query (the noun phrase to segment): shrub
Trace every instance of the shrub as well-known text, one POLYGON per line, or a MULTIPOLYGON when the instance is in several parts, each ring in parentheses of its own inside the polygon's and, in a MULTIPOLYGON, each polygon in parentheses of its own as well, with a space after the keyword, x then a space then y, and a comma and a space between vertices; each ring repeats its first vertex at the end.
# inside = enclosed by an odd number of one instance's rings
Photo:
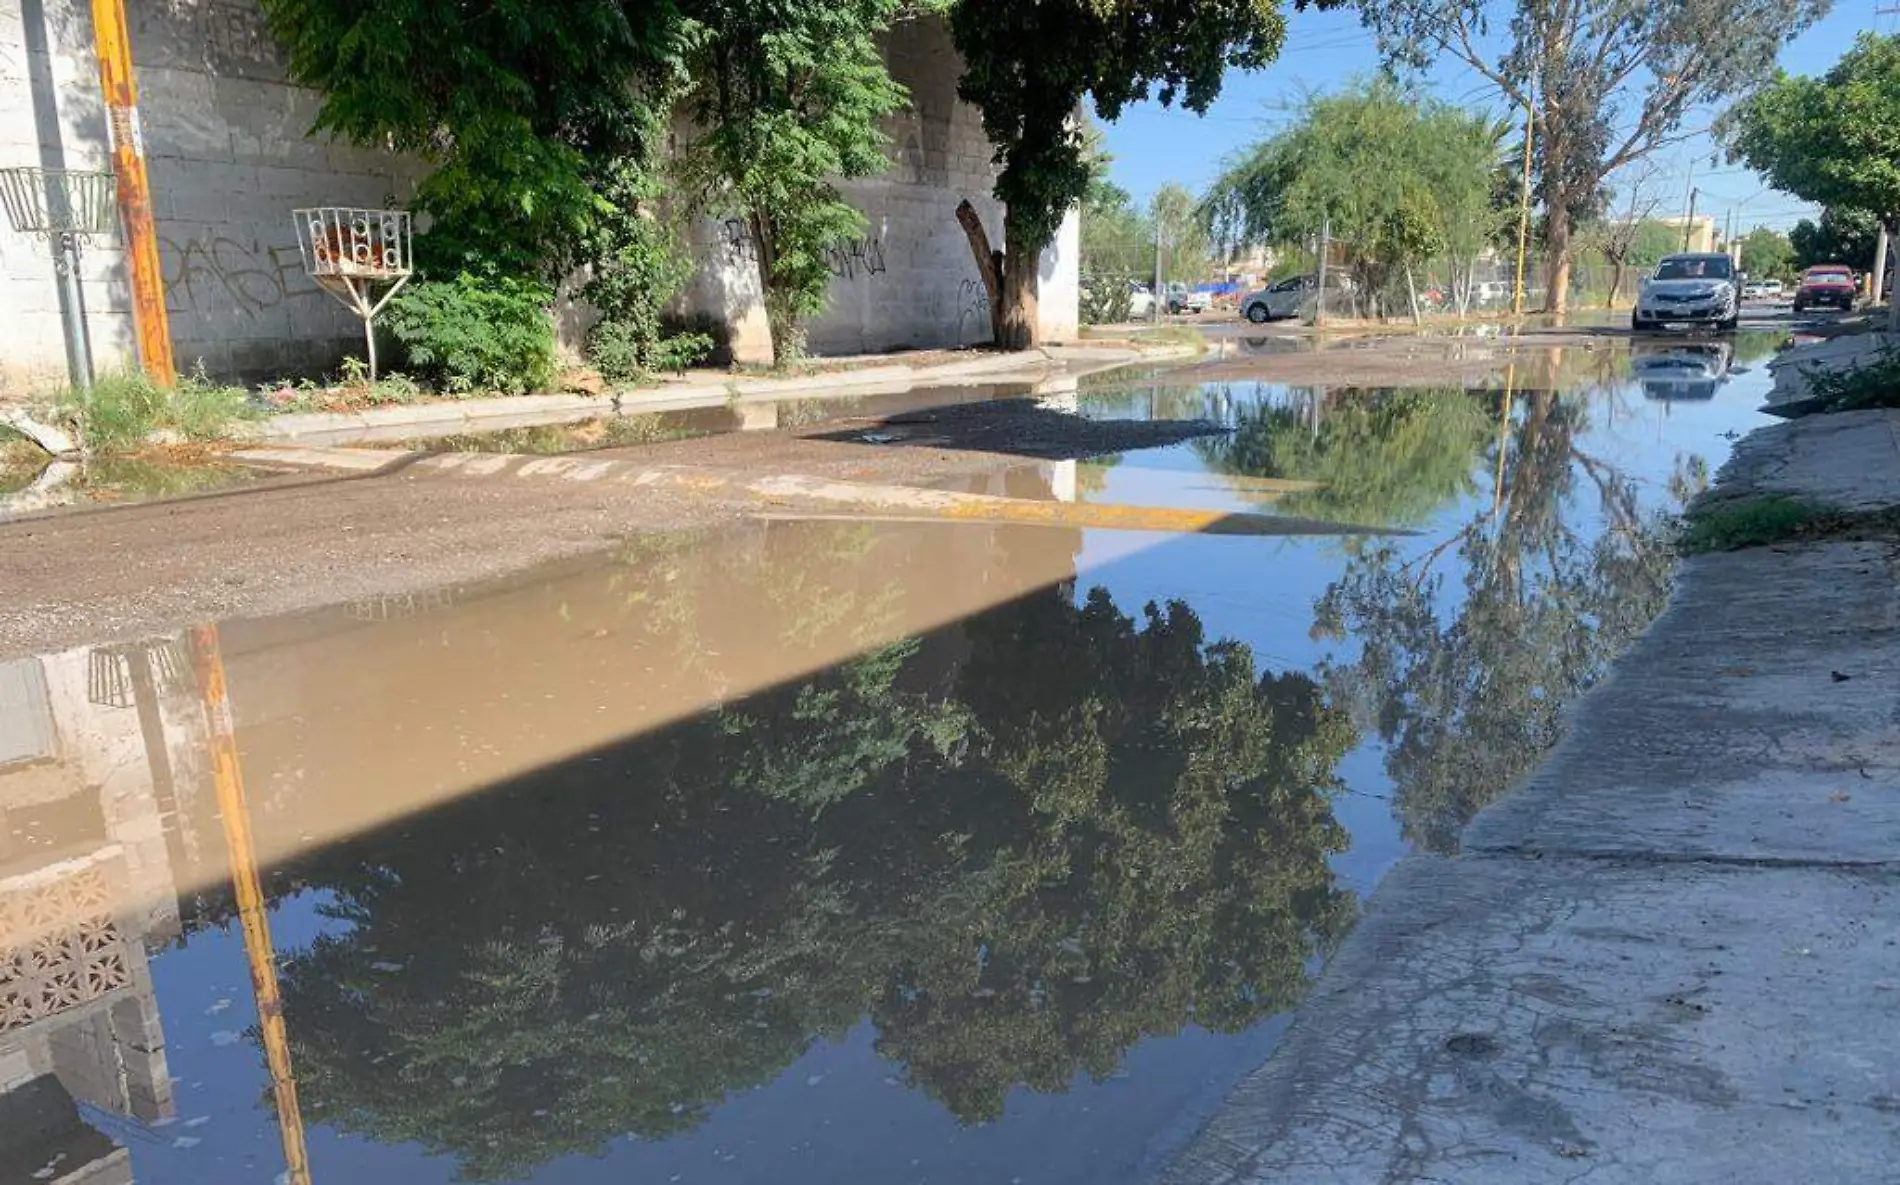
POLYGON ((675 226, 656 212, 665 187, 646 161, 625 156, 606 165, 597 186, 612 212, 601 215, 589 280, 580 293, 598 312, 601 318, 588 335, 587 355, 597 370, 612 382, 638 382, 659 371, 677 371, 704 358, 714 344, 709 335, 671 330, 664 312, 691 273, 692 263, 679 248, 675 226))
POLYGON ((1804 370, 1817 411, 1827 413, 1880 408, 1900 407, 1900 351, 1883 350, 1868 362, 1852 370, 1829 369, 1817 366, 1804 370))
POLYGON ((1784 495, 1772 495, 1710 502, 1693 509, 1687 518, 1678 545, 1686 553, 1729 551, 1772 544, 1818 531, 1840 523, 1844 516, 1835 508, 1784 495))
POLYGON ((383 322, 404 353, 406 371, 453 395, 485 390, 515 395, 547 387, 555 376, 554 328, 548 312, 553 292, 544 284, 504 278, 481 278, 464 272, 452 281, 414 283, 391 301, 383 322))
POLYGON ((129 371, 100 375, 89 392, 66 387, 55 395, 53 404, 62 417, 74 423, 87 448, 100 452, 130 452, 143 447, 153 433, 170 432, 192 441, 209 441, 224 438, 233 422, 257 414, 244 388, 213 384, 201 373, 186 377, 173 389, 161 388, 141 373, 129 371))
POLYGON ((1130 319, 1132 308, 1132 293, 1127 281, 1119 277, 1094 277, 1083 283, 1080 294, 1080 319, 1084 325, 1119 324, 1130 319))

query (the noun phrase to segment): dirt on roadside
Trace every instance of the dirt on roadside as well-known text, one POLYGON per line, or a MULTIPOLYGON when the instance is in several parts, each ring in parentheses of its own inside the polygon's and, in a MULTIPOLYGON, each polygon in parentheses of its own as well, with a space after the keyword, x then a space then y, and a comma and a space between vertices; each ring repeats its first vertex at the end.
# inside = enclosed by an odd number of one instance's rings
MULTIPOLYGON (((0 524, 0 657, 143 637, 195 622, 268 615, 498 578, 555 560, 602 552, 635 535, 718 526, 756 511, 749 502, 615 483, 580 484, 551 478, 430 476, 400 462, 376 475, 283 478, 257 487, 136 506, 73 510, 0 524)), ((1098 422, 1043 409, 1023 400, 918 411, 776 431, 745 432, 588 453, 658 465, 702 466, 911 485, 949 483, 1056 458, 1081 457, 1165 444, 1222 430, 1208 422, 1098 422)))

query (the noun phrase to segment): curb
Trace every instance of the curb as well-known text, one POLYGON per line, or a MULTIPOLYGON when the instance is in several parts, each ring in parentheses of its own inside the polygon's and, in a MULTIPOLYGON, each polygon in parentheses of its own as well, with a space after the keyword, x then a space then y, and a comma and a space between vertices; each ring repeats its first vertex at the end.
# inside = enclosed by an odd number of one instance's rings
POLYGON ((697 379, 657 389, 610 396, 555 394, 491 398, 385 407, 346 413, 296 413, 272 418, 253 427, 239 442, 264 446, 289 444, 323 447, 331 442, 405 439, 569 422, 611 414, 643 414, 717 407, 736 402, 770 402, 793 397, 829 397, 879 392, 895 394, 925 386, 954 386, 986 381, 1041 381, 1060 373, 1087 374, 1148 361, 1168 361, 1195 355, 1192 349, 1102 350, 1064 346, 979 358, 937 367, 884 366, 773 379, 730 378, 718 383, 697 379))

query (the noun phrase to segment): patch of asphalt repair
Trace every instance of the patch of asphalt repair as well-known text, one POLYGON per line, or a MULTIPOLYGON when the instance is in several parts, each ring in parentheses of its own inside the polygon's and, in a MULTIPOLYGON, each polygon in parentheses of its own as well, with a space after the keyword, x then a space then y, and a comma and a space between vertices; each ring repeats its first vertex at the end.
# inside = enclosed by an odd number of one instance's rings
MULTIPOLYGON (((1580 1182, 1654 1185, 1892 1181, 1900 1155, 1900 844, 1900 551, 1892 542, 1827 540, 1689 558, 1666 613, 1575 709, 1564 741, 1525 783, 1473 821, 1459 856, 1411 855, 1387 876, 1268 1064, 1245 1081, 1164 1178, 1171 1185, 1580 1182)), ((1780 424, 1749 440, 1725 468, 1717 491, 1777 492, 1870 507, 1900 482, 1900 455, 1885 417, 1865 414, 1780 424)))

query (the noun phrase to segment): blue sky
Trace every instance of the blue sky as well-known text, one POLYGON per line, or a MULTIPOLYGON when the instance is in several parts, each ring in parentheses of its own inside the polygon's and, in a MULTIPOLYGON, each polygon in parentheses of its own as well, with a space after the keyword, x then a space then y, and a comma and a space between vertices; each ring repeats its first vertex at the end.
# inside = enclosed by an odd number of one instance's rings
MULTIPOLYGON (((1356 10, 1289 12, 1287 41, 1278 62, 1261 72, 1231 74, 1218 101, 1203 118, 1148 102, 1129 109, 1117 123, 1105 127, 1106 143, 1114 158, 1112 178, 1143 203, 1162 184, 1174 180, 1198 192, 1218 175, 1224 158, 1279 129, 1306 93, 1336 89, 1348 79, 1374 71, 1378 60, 1371 36, 1360 27, 1356 10)), ((1724 218, 1733 209, 1739 233, 1760 224, 1785 229, 1815 210, 1796 199, 1773 190, 1753 172, 1721 161, 1718 147, 1704 139, 1662 150, 1656 159, 1661 169, 1652 184, 1668 196, 1660 213, 1680 213, 1692 183, 1703 190, 1697 210, 1724 218)), ((1815 74, 1831 67, 1861 30, 1900 31, 1896 15, 1876 13, 1885 0, 1837 0, 1832 13, 1784 49, 1781 64, 1792 73, 1815 74)), ((1462 65, 1448 63, 1435 70, 1427 82, 1442 98, 1503 113, 1494 88, 1462 65)))

